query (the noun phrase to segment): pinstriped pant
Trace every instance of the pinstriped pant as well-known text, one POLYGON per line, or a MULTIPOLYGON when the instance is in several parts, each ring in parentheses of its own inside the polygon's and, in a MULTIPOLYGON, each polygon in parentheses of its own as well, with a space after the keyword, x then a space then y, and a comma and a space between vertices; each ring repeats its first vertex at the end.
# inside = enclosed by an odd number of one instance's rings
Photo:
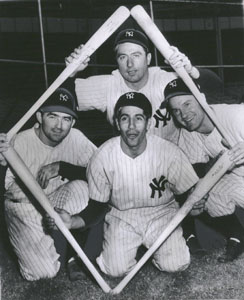
MULTIPOLYGON (((143 245, 149 248, 159 236, 166 227, 175 214, 177 210, 172 208, 162 209, 149 207, 142 209, 133 209, 131 216, 129 211, 121 211, 119 212, 113 209, 107 214, 105 219, 104 238, 103 250, 101 254, 97 259, 97 262, 102 271, 107 274, 115 277, 122 276, 130 271, 136 263, 136 254, 140 245, 143 245)), ((181 227, 178 227, 154 254, 153 262, 160 271, 172 272, 181 271, 187 268, 190 262, 190 257, 189 250, 183 237, 181 227)))
MULTIPOLYGON (((56 275, 60 268, 59 255, 56 251, 53 240, 49 234, 47 234, 43 226, 43 219, 42 214, 34 205, 29 202, 15 202, 9 199, 5 199, 5 214, 10 240, 17 255, 21 273, 24 278, 31 281, 37 280, 43 278, 51 278, 56 275)), ((76 180, 67 183, 58 188, 55 192, 48 196, 50 201, 54 207, 62 208, 72 214, 78 213, 86 207, 88 202, 88 187, 86 182, 80 180, 76 180)))
POLYGON ((213 188, 210 192, 208 199, 206 203, 206 209, 210 216, 217 217, 227 215, 234 213, 236 206, 244 208, 244 178, 233 173, 228 173, 223 176, 220 180, 213 188))

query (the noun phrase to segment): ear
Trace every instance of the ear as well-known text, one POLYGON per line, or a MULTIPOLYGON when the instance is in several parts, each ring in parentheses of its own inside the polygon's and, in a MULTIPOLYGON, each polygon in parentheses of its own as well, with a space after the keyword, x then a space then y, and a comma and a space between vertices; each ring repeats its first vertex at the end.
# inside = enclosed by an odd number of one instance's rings
POLYGON ((76 122, 76 119, 73 118, 71 127, 73 127, 76 122))
POLYGON ((36 112, 36 118, 40 125, 41 123, 42 125, 42 116, 41 112, 37 111, 39 112, 36 112))
POLYGON ((152 120, 153 119, 149 118, 147 124, 147 128, 146 126, 147 131, 150 129, 152 120))
POLYGON ((117 117, 115 120, 116 127, 119 132, 120 130, 120 128, 119 123, 117 117))
POLYGON ((152 57, 151 53, 148 53, 147 56, 147 65, 150 65, 152 57))

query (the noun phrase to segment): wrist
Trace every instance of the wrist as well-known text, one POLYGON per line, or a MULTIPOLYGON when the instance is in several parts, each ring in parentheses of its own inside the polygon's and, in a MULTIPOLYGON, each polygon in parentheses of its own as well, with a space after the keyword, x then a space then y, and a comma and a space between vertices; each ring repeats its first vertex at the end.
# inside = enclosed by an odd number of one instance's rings
POLYGON ((69 229, 80 229, 84 227, 85 227, 85 223, 83 219, 78 215, 74 215, 73 217, 72 215, 71 222, 71 228, 69 229))
POLYGON ((193 66, 192 67, 188 73, 192 78, 197 79, 199 78, 200 74, 197 68, 193 66))

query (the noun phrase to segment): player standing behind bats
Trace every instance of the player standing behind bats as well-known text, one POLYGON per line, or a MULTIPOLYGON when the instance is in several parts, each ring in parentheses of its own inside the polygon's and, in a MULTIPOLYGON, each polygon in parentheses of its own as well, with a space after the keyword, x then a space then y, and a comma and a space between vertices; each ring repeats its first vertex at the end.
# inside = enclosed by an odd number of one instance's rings
MULTIPOLYGON (((165 109, 160 109, 160 105, 164 99, 163 89, 167 84, 177 76, 175 72, 168 72, 163 70, 158 67, 149 67, 152 56, 149 50, 149 42, 147 36, 141 31, 134 29, 125 29, 118 33, 115 39, 114 48, 118 69, 113 71, 110 75, 104 75, 92 76, 86 79, 78 78, 75 81, 75 86, 78 103, 78 110, 85 111, 96 109, 107 113, 107 119, 113 125, 113 117, 115 104, 118 98, 123 94, 127 92, 138 92, 142 93, 148 98, 152 105, 153 117, 150 128, 150 132, 171 141, 177 140, 177 131, 169 115, 165 109)), ((194 78, 199 78, 199 71, 192 65, 188 58, 175 47, 172 47, 173 53, 169 60, 172 65, 176 67, 184 67, 189 74, 194 78)), ((82 47, 75 49, 73 53, 65 59, 67 65, 71 62, 78 57, 82 47)), ((78 67, 77 72, 83 70, 88 64, 83 64, 78 67)))
MULTIPOLYGON (((59 88, 43 105, 36 114, 39 125, 18 134, 15 138, 14 143, 14 147, 43 189, 48 198, 54 207, 61 208, 71 214, 75 214, 81 211, 87 206, 88 200, 88 188, 86 180, 86 168, 88 163, 96 148, 79 130, 72 128, 77 118, 75 97, 65 88, 59 88)), ((24 278, 31 281, 43 278, 50 278, 55 276, 60 268, 60 260, 59 250, 63 251, 64 245, 57 249, 53 237, 45 231, 43 221, 45 214, 39 206, 28 190, 24 187, 19 178, 15 177, 14 173, 9 168, 6 173, 5 184, 6 192, 4 196, 5 200, 5 216, 10 239, 18 258, 21 273, 24 278)), ((1 133, 0 136, 0 152, 5 152, 8 148, 8 144, 6 134, 1 133)), ((1 165, 6 164, 1 154, 1 165)), ((62 242, 66 241, 63 237, 62 242)))
MULTIPOLYGON (((181 194, 190 189, 199 180, 185 154, 174 144, 156 136, 147 133, 151 125, 152 108, 148 99, 142 93, 130 92, 120 97, 115 107, 115 113, 116 125, 121 135, 106 141, 96 152, 90 161, 87 174, 89 187, 90 200, 87 208, 78 215, 72 217, 61 211, 60 216, 69 228, 82 228, 90 222, 94 207, 102 203, 108 203, 111 207, 105 218, 103 251, 97 259, 98 264, 103 272, 112 276, 122 276, 129 271, 136 263, 136 253, 141 244, 149 248, 158 237, 178 210, 179 206, 174 198, 174 194, 181 194)), ((160 271, 174 272, 181 271, 187 268, 190 262, 190 253, 182 234, 180 225, 155 253, 153 262, 160 271)), ((201 201, 197 204, 202 207, 201 201)))
MULTIPOLYGON (((210 106, 213 111, 235 146, 228 152, 235 166, 223 176, 210 192, 206 204, 206 212, 212 217, 211 224, 224 234, 227 239, 227 243, 226 252, 217 259, 221 262, 227 262, 232 261, 238 257, 244 250, 244 230, 235 213, 236 206, 244 208, 244 106, 237 104, 230 105, 226 104, 219 104, 210 106)), ((178 127, 181 127, 179 142, 178 144, 187 156, 192 164, 206 163, 228 149, 220 134, 214 125, 188 88, 181 79, 177 79, 170 82, 166 87, 164 92, 167 105, 178 127)), ((201 220, 206 221, 208 217, 202 217, 201 220)))

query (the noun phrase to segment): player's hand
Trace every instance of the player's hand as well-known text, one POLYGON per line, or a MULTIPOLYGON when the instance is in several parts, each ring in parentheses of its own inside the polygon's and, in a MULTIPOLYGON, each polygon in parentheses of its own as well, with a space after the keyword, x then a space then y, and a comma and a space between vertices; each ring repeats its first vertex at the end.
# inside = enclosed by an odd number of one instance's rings
POLYGON ((193 217, 194 216, 201 214, 204 210, 205 208, 205 204, 208 197, 208 195, 205 196, 200 200, 196 203, 194 205, 190 213, 193 217))
POLYGON ((173 50, 173 52, 171 56, 170 55, 169 60, 165 60, 165 63, 169 64, 175 69, 184 67, 187 72, 191 77, 195 79, 199 78, 200 74, 198 70, 193 66, 192 65, 188 57, 184 54, 179 51, 177 47, 171 46, 171 50, 173 50))
POLYGON ((233 161, 233 162, 235 166, 239 166, 244 164, 244 142, 240 142, 233 146, 231 150, 230 149, 228 153, 230 156, 230 160, 233 161))
POLYGON ((9 148, 10 146, 9 142, 7 138, 7 134, 3 133, 0 133, 0 165, 5 166, 7 165, 7 162, 2 154, 2 153, 6 152, 9 148))
POLYGON ((48 186, 49 182, 50 179, 53 178, 57 177, 59 174, 60 163, 59 162, 55 162, 50 164, 49 164, 42 167, 40 169, 38 172, 37 176, 37 180, 41 187, 44 189, 48 186))
MULTIPOLYGON (((82 49, 84 45, 80 45, 77 49, 76 47, 73 52, 67 57, 65 59, 66 66, 68 66, 70 63, 75 62, 76 59, 78 59, 81 53, 82 49)), ((77 69, 70 75, 70 77, 74 77, 75 76, 77 72, 82 71, 87 67, 90 60, 90 57, 87 57, 87 59, 85 61, 78 65, 77 69)))
MULTIPOLYGON (((67 228, 70 229, 71 229, 72 223, 72 217, 68 212, 63 209, 58 208, 54 208, 56 212, 57 212, 67 228)), ((45 220, 45 224, 48 229, 57 230, 59 230, 58 229, 55 223, 54 219, 47 214, 46 213, 45 220)))

